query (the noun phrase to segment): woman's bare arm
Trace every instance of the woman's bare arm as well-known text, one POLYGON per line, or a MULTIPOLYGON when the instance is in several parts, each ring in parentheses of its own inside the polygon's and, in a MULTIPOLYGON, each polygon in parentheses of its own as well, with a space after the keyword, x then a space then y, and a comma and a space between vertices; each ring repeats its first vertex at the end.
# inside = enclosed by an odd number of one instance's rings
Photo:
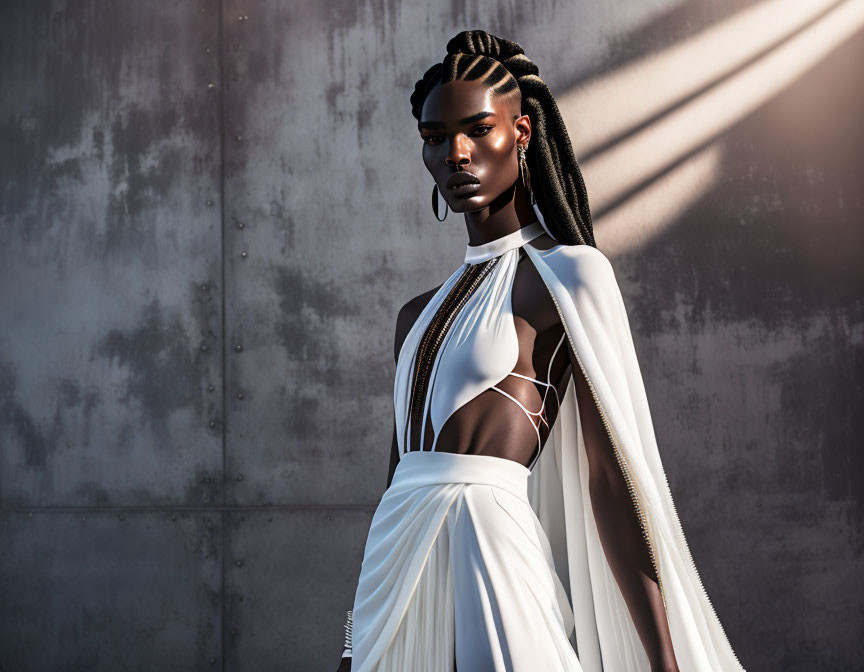
POLYGON ((665 611, 656 576, 628 489, 592 394, 572 350, 568 347, 573 374, 579 413, 589 466, 589 485, 590 499, 603 549, 628 608, 651 665, 652 671, 678 672, 665 611))
POLYGON ((389 468, 386 485, 387 488, 389 488, 399 461, 399 452, 397 440, 395 420, 394 422, 391 449, 389 468))
MULTIPOLYGON (((398 364, 398 357, 404 341, 408 333, 427 304, 439 289, 440 285, 408 301, 400 310, 397 317, 394 341, 394 362, 398 364)), ((397 465, 399 461, 399 452, 396 431, 396 423, 394 418, 390 460, 387 481, 387 488, 389 488, 397 465)))
MULTIPOLYGON (((397 316, 394 340, 394 362, 398 363, 398 356, 405 338, 427 303, 438 289, 437 287, 412 299, 401 308, 397 316)), ((394 419, 390 457, 386 487, 389 488, 399 461, 399 453, 396 430, 396 425, 394 419)), ((351 657, 346 657, 341 659, 337 672, 350 672, 351 666, 351 657)))

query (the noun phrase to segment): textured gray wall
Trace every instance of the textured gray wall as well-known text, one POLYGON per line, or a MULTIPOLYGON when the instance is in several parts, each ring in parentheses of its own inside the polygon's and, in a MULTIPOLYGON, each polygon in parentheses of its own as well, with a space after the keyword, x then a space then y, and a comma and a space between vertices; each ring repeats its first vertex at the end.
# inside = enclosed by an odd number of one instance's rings
MULTIPOLYGON (((864 37, 859 29, 834 43, 782 91, 742 87, 753 108, 712 131, 689 153, 675 153, 631 188, 617 188, 603 176, 603 158, 667 117, 659 115, 611 140, 588 146, 590 91, 752 7, 771 2, 464 3, 201 1, 195 3, 14 1, 0 9, 0 628, 0 670, 318 670, 335 668, 371 516, 385 485, 392 416, 392 325, 404 300, 439 283, 460 261, 467 235, 457 217, 435 223, 408 98, 414 83, 458 30, 479 27, 522 43, 560 100, 595 203, 599 247, 615 258, 670 483, 702 578, 740 659, 748 670, 852 670, 862 658, 862 438, 864 310, 862 306, 864 37), (621 237, 621 220, 651 235, 621 237), (674 183, 682 166, 698 179, 674 183)), ((601 114, 640 106, 635 86, 621 84, 624 100, 600 97, 601 114)), ((818 26, 819 12, 758 54, 761 60, 818 26)), ((705 100, 749 61, 686 94, 705 100)), ((647 82, 649 92, 668 86, 671 77, 659 65, 647 82)), ((717 105, 697 117, 703 130, 730 105, 717 105)), ((691 67, 697 74, 728 53, 722 48, 691 67)), ((622 170, 652 153, 634 152, 612 162, 622 170)), ((662 111, 672 116, 689 98, 662 111)))

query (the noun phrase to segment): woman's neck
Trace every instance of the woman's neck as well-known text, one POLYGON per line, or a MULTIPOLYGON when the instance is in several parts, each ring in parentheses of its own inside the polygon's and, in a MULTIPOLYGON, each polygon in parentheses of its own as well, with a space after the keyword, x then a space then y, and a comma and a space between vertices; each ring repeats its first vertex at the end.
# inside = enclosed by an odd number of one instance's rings
POLYGON ((526 191, 519 184, 519 188, 504 193, 486 207, 476 211, 465 212, 465 219, 468 236, 468 244, 474 246, 483 244, 514 232, 533 222, 538 221, 526 191))

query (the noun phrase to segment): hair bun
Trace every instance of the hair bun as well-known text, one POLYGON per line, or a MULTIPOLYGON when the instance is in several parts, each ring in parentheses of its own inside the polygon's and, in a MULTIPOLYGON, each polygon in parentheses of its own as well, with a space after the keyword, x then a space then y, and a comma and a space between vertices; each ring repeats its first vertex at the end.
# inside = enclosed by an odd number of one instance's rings
POLYGON ((527 75, 539 75, 539 69, 525 54, 521 46, 516 42, 494 35, 482 30, 469 30, 461 32, 447 42, 447 54, 453 54, 460 53, 472 55, 482 55, 495 59, 504 65, 517 79, 527 75))
POLYGON ((451 54, 458 53, 486 55, 500 61, 517 54, 523 54, 524 52, 520 45, 512 41, 488 33, 482 30, 467 30, 459 33, 447 43, 447 52, 451 54))

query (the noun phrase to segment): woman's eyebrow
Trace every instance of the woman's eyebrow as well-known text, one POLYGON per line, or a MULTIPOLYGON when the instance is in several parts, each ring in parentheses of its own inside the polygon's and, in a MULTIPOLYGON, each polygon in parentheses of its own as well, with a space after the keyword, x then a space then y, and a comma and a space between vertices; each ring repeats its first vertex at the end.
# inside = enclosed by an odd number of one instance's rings
MULTIPOLYGON (((460 125, 466 125, 480 120, 490 116, 494 116, 494 112, 485 110, 462 119, 457 123, 460 125)), ((439 121, 420 121, 418 124, 418 130, 427 129, 439 129, 444 127, 446 123, 439 121)))

